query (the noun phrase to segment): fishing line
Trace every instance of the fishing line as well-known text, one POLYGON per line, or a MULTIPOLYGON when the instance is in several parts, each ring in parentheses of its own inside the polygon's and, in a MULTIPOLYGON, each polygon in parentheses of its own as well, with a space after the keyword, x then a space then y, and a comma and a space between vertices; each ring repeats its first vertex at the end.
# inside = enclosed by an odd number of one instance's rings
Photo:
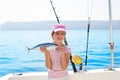
POLYGON ((85 63, 85 71, 87 71, 87 66, 88 54, 88 50, 89 38, 90 25, 92 14, 93 6, 94 0, 92 0, 91 4, 90 1, 91 0, 87 0, 87 10, 88 16, 88 20, 87 33, 87 39, 86 46, 86 50, 85 63))
POLYGON ((91 19, 93 10, 94 6, 94 2, 96 1, 92 0, 87 0, 87 7, 88 19, 90 17, 91 19), (91 1, 91 2, 90 3, 90 1, 91 1))
MULTIPOLYGON (((53 5, 52 1, 50 0, 51 5, 53 10, 58 24, 60 24, 60 22, 59 17, 58 17, 54 6, 53 5)), ((72 55, 70 53, 70 61, 72 65, 73 71, 76 72, 77 72, 77 70, 74 63, 72 61, 72 55)), ((66 38, 66 36, 64 40, 65 45, 69 46, 68 45, 66 38)))

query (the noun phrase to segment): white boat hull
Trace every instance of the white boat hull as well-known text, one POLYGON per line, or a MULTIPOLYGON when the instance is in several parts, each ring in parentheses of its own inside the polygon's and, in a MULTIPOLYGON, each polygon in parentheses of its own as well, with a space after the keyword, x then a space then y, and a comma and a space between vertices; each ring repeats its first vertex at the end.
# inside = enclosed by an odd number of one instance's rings
MULTIPOLYGON (((114 68, 116 69, 112 71, 105 69, 107 70, 103 69, 91 70, 86 71, 82 71, 75 73, 74 73, 71 71, 69 71, 69 77, 68 75, 69 79, 70 80, 120 80, 120 68, 114 68)), ((0 80, 48 80, 47 76, 47 72, 34 72, 30 73, 22 73, 16 74, 18 73, 14 74, 9 74, 4 76, 0 78, 0 80)))

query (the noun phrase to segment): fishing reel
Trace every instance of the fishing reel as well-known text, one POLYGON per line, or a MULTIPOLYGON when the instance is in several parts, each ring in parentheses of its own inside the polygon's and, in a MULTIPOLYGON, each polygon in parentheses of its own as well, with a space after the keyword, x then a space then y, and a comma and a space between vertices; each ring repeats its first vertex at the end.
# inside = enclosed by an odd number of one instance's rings
POLYGON ((72 62, 77 65, 79 66, 79 70, 82 70, 82 58, 78 55, 73 55, 72 58, 72 62))

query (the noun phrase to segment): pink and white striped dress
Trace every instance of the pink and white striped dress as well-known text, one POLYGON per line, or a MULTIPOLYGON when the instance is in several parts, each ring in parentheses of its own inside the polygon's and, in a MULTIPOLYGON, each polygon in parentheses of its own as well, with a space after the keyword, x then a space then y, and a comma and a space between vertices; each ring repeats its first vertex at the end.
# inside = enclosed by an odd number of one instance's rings
MULTIPOLYGON (((48 78, 59 79, 57 78, 62 78, 68 75, 68 73, 67 69, 63 70, 61 66, 61 58, 62 54, 61 56, 61 51, 57 49, 52 50, 48 51, 50 52, 50 56, 52 63, 52 69, 49 69, 48 72, 48 78)), ((71 49, 66 46, 65 47, 65 52, 66 54, 72 52, 69 50, 71 49)))

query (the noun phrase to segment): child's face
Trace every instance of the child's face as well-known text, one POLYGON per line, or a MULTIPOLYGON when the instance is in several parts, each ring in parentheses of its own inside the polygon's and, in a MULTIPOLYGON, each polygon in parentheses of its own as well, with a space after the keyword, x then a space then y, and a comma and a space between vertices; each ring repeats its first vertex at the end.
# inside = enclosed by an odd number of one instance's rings
POLYGON ((58 32, 54 32, 53 37, 54 41, 57 42, 62 42, 64 40, 65 36, 66 33, 63 31, 56 31, 58 32))

